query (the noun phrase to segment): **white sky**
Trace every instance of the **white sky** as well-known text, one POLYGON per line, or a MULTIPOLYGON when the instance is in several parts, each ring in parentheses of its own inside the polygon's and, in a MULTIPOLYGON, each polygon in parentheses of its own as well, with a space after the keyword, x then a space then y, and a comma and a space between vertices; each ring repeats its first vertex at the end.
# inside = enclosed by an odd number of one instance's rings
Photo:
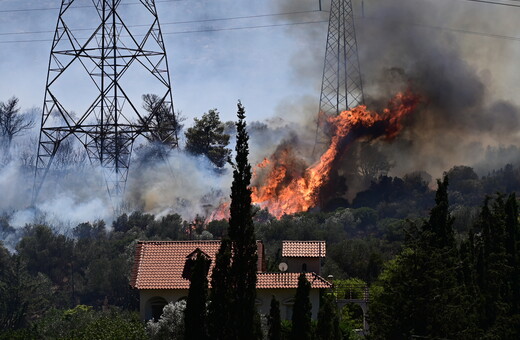
MULTIPOLYGON (((171 22, 272 14, 284 12, 285 3, 296 3, 292 11, 312 11, 318 9, 318 0, 234 0, 195 0, 157 1, 157 5, 168 55, 175 107, 188 117, 186 125, 190 125, 193 117, 199 117, 210 108, 219 108, 223 120, 235 120, 236 100, 241 99, 245 106, 250 120, 257 120, 283 114, 280 108, 287 102, 297 102, 305 96, 315 98, 317 108, 321 81, 322 59, 306 55, 305 48, 324 49, 328 24, 322 23, 196 33, 168 34, 174 32, 283 24, 289 22, 287 17, 277 16, 173 25, 164 25, 171 22), (303 61, 309 77, 298 77, 303 61), (303 41, 312 37, 316 41, 303 41)), ((50 47, 58 14, 57 10, 5 12, 11 10, 60 7, 61 0, 0 0, 0 102, 14 95, 20 98, 20 104, 25 109, 42 106, 50 47), (44 33, 32 34, 8 34, 34 31, 44 33), (25 40, 46 40, 35 42, 21 42, 25 40)), ((410 22, 433 26, 441 26, 449 22, 451 29, 470 28, 476 14, 488 18, 485 23, 475 23, 477 31, 490 34, 520 37, 520 26, 511 27, 511 19, 519 23, 520 8, 490 5, 464 0, 364 0, 366 17, 376 13, 381 2, 398 10, 399 6, 422 3, 435 12, 420 18, 410 18, 410 22), (440 19, 436 7, 437 3, 444 11, 452 5, 451 21, 440 19)), ((513 101, 517 96, 520 74, 516 65, 520 52, 520 41, 502 39, 457 32, 451 32, 463 48, 468 43, 472 51, 476 45, 475 54, 467 53, 468 63, 478 65, 482 72, 496 75, 498 95, 513 101), (488 43, 499 41, 499 47, 488 48, 488 43)), ((289 16, 295 21, 319 21, 328 19, 328 13, 315 12, 289 16)), ((357 16, 361 16, 361 0, 355 0, 354 5, 357 16)), ((84 26, 88 27, 90 19, 84 18, 84 26)), ((75 0, 89 5, 91 0, 75 0)), ((327 10, 329 1, 322 0, 327 10)), ((430 29, 411 26, 410 29, 430 29)), ((369 24, 368 18, 361 24, 369 24)), ((364 79, 368 85, 372 79, 364 79)), ((124 3, 138 0, 123 0, 124 3)), ((505 3, 520 3, 504 0, 505 3)), ((359 40, 360 49, 364 42, 359 40)))

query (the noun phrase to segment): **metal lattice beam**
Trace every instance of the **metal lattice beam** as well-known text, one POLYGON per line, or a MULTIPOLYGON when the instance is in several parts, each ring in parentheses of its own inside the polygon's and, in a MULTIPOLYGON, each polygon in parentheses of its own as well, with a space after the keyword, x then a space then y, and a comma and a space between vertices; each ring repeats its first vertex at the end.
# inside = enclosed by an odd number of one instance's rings
POLYGON ((345 110, 356 107, 364 102, 362 82, 359 62, 353 10, 352 4, 352 0, 331 0, 331 4, 325 56, 319 109, 318 124, 316 142, 319 143, 326 139, 326 132, 323 131, 324 119, 328 116, 334 116, 345 110))
POLYGON ((34 203, 48 173, 52 168, 52 162, 62 142, 67 138, 75 137, 85 148, 92 164, 102 166, 109 195, 113 199, 120 199, 125 190, 133 144, 138 136, 166 142, 177 148, 177 124, 174 112, 166 52, 154 0, 139 0, 139 15, 129 16, 121 7, 127 0, 62 0, 50 54, 36 166, 33 199, 34 203), (135 96, 135 82, 138 74, 137 83, 154 82, 154 90, 158 91, 159 102, 153 112, 146 112, 140 104, 142 94, 149 93, 149 88, 142 88, 139 95, 135 96), (91 9, 89 19, 96 20, 97 26, 91 30, 76 27, 78 11, 84 12, 86 7, 91 9), (78 109, 63 103, 77 97, 82 97, 84 109, 78 114, 72 113, 78 109), (79 80, 76 88, 71 88, 66 77, 75 77, 81 72, 83 83, 79 80))

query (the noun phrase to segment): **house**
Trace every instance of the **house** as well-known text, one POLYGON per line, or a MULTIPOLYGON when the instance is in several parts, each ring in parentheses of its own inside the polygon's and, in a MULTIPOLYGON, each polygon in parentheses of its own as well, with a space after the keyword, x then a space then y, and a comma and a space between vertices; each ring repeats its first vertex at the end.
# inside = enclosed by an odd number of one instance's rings
MULTIPOLYGON (((206 241, 139 241, 136 248, 130 284, 133 288, 139 290, 140 300, 140 312, 142 320, 158 319, 162 312, 163 307, 170 302, 174 302, 187 298, 190 283, 189 274, 195 258, 200 253, 208 259, 209 264, 208 279, 210 278, 220 244, 218 240, 206 241)), ((312 304, 312 317, 316 320, 319 307, 320 290, 332 288, 331 284, 319 275, 321 258, 325 257, 325 241, 283 241, 282 246, 282 254, 289 270, 285 272, 266 272, 264 244, 257 240, 257 252, 258 256, 257 271, 257 308, 260 313, 265 314, 269 312, 272 295, 280 302, 281 318, 290 320, 292 316, 292 309, 300 272, 307 267, 306 276, 311 285, 310 300, 312 304)))
POLYGON ((282 241, 282 257, 288 267, 287 272, 314 272, 321 276, 321 261, 326 255, 326 246, 325 241, 282 241))

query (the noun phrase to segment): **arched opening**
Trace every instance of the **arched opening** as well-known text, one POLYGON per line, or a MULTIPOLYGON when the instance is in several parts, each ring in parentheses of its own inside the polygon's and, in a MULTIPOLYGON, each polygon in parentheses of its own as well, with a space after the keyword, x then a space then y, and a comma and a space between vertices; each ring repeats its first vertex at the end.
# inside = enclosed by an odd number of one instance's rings
POLYGON ((364 315, 362 307, 358 304, 354 303, 348 303, 340 309, 340 319, 342 324, 348 324, 349 328, 357 330, 362 330, 364 321, 364 315))
POLYGON ((145 311, 145 316, 146 320, 154 319, 152 320, 155 322, 157 322, 162 314, 164 306, 168 303, 164 298, 155 296, 149 299, 146 304, 145 311))

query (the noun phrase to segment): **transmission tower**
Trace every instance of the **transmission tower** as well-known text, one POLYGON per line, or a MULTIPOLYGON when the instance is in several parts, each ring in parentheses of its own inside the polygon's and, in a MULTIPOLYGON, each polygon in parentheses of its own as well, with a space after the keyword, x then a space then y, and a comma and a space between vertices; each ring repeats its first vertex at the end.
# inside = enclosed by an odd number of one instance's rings
POLYGON ((140 136, 177 147, 177 123, 173 107, 172 94, 166 52, 154 0, 62 0, 50 54, 36 165, 33 198, 34 203, 63 141, 69 138, 75 138, 84 146, 92 165, 102 167, 109 195, 113 202, 120 199, 125 189, 134 141, 140 136), (149 112, 142 107, 142 94, 153 93, 155 100, 149 112))
POLYGON ((353 108, 363 103, 363 92, 358 53, 353 11, 352 0, 331 0, 331 4, 325 56, 319 110, 318 126, 316 136, 316 143, 322 143, 327 134, 323 129, 325 120, 327 116, 334 116, 345 110, 353 108))

